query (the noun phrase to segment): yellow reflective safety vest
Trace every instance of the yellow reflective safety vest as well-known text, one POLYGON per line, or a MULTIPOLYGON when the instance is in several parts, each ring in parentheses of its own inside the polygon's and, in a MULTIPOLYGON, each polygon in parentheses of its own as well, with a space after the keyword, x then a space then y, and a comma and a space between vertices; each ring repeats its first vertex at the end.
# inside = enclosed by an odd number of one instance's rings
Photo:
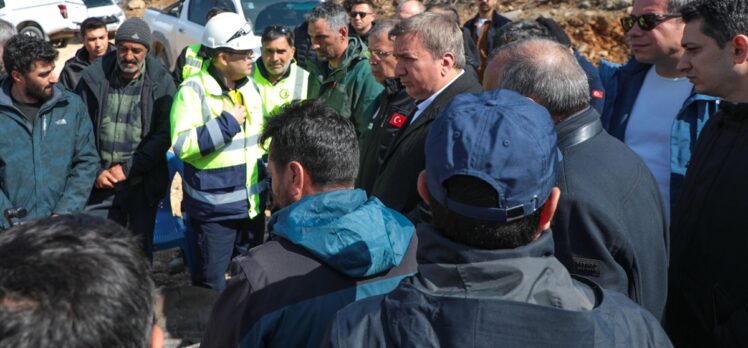
POLYGON ((265 183, 259 180, 260 166, 259 161, 264 152, 257 144, 263 121, 260 97, 251 79, 237 89, 226 93, 207 70, 203 70, 184 81, 180 86, 175 96, 171 111, 171 140, 175 154, 184 161, 183 206, 192 219, 209 222, 252 218, 260 213, 260 194, 264 189, 265 183), (247 113, 245 123, 239 124, 226 110, 237 103, 243 105, 247 113))
POLYGON ((182 80, 185 80, 190 77, 198 73, 202 70, 205 60, 198 54, 201 48, 201 44, 197 43, 187 46, 185 53, 185 64, 182 70, 182 80))
POLYGON ((307 99, 308 79, 309 73, 300 67, 293 60, 290 65, 287 74, 280 80, 274 84, 267 80, 260 69, 266 71, 260 57, 255 64, 255 68, 253 72, 253 78, 258 91, 262 98, 263 111, 263 115, 267 117, 276 113, 283 105, 292 101, 307 99))

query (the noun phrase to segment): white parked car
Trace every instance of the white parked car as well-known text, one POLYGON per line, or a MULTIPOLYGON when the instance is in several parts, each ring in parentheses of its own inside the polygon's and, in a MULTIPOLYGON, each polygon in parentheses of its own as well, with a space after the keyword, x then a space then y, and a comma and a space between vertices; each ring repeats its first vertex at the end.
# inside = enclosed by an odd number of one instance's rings
MULTIPOLYGON (((256 36, 260 36, 265 27, 271 25, 284 25, 292 28, 304 21, 304 15, 312 9, 323 0, 179 0, 163 9, 147 8, 144 14, 144 19, 149 25, 152 32, 153 41, 151 51, 167 68, 172 69, 176 58, 184 47, 193 43, 200 42, 206 21, 205 16, 210 9, 217 6, 225 8, 232 12, 240 14, 253 24, 253 31, 256 36)), ((255 48, 255 52, 259 52, 259 48, 255 48)))
POLYGON ((120 24, 126 19, 124 13, 117 3, 113 0, 83 0, 87 8, 87 17, 100 17, 107 25, 107 30, 111 33, 116 32, 120 24))
POLYGON ((108 31, 114 32, 125 19, 125 15, 118 5, 112 0, 0 0, 0 18, 14 25, 19 33, 44 39, 64 47, 70 39, 79 33, 80 24, 88 17, 101 17, 107 24, 108 31))
POLYGON ((45 39, 54 43, 59 43, 63 45, 79 31, 79 23, 87 17, 87 11, 85 3, 81 0, 0 0, 0 18, 14 25, 19 33, 45 39))

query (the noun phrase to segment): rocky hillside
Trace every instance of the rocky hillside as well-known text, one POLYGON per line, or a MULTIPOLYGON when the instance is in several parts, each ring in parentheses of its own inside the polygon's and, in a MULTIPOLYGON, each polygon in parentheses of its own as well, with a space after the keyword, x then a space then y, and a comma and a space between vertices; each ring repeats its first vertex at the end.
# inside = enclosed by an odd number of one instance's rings
MULTIPOLYGON (((562 25, 574 42, 578 50, 593 61, 597 62, 602 59, 618 62, 623 62, 628 56, 628 49, 623 32, 617 19, 629 13, 632 0, 499 0, 499 9, 501 13, 513 19, 534 19, 540 16, 551 17, 562 25)), ((151 6, 163 8, 176 0, 131 0, 133 9, 125 8, 127 16, 142 16, 145 7, 151 6)), ((477 10, 472 0, 433 0, 434 1, 450 3, 458 8, 463 22, 475 14, 477 10)), ((397 4, 397 0, 373 0, 381 14, 387 16, 392 15, 397 4)), ((123 6, 127 7, 127 1, 123 0, 123 6)), ((432 0, 424 0, 427 4, 432 0)))

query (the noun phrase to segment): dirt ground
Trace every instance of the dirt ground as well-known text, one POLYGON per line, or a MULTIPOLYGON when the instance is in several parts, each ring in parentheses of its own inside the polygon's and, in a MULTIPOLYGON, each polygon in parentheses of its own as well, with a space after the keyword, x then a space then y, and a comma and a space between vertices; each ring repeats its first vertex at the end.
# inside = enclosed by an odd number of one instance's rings
MULTIPOLYGON (((618 19, 630 12, 631 0, 499 0, 498 8, 501 13, 513 19, 534 19, 540 16, 552 18, 561 24, 574 43, 577 50, 596 64, 602 59, 620 63, 626 60, 628 56, 628 48, 623 31, 618 23, 618 19)), ((460 14, 461 22, 466 21, 478 11, 472 0, 423 0, 427 4, 433 2, 448 3, 455 6, 460 14)), ((392 16, 399 0, 373 0, 380 15, 385 16, 392 16)), ((164 8, 176 0, 145 0, 145 7, 164 8)), ((127 16, 142 16, 144 8, 133 10, 125 10, 127 16)))

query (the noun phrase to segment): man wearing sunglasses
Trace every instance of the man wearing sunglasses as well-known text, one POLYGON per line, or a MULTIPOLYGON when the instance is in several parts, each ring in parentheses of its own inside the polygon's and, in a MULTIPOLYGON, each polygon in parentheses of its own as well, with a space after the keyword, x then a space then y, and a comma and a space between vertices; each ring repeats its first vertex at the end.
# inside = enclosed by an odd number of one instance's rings
POLYGON ((669 294, 664 324, 676 347, 745 347, 748 341, 748 273, 748 258, 745 251, 748 222, 745 218, 745 212, 748 208, 748 160, 748 70, 748 5, 745 0, 708 0, 695 3, 680 9, 686 26, 682 42, 685 52, 678 65, 700 93, 706 93, 724 98, 720 111, 712 116, 704 127, 693 153, 681 195, 673 212, 669 294))
POLYGON ((698 94, 683 73, 677 69, 678 60, 684 54, 680 43, 685 25, 677 13, 677 8, 693 0, 635 0, 633 6, 632 14, 621 19, 621 24, 627 33, 633 58, 621 66, 603 61, 599 69, 606 96, 601 118, 603 125, 609 133, 625 143, 642 158, 655 177, 662 195, 665 212, 669 223, 671 203, 677 199, 691 154, 701 130, 709 115, 716 111, 717 98, 698 94))
POLYGON ((307 64, 309 75, 308 99, 316 98, 336 110, 345 117, 351 119, 355 126, 360 139, 369 131, 368 126, 377 106, 377 98, 384 88, 373 76, 369 67, 367 47, 361 39, 355 36, 349 36, 349 17, 343 6, 330 2, 318 4, 307 16, 308 30, 311 41, 311 48, 316 52, 316 60, 307 64))
POLYGON ((184 163, 183 189, 184 193, 183 208, 189 217, 189 222, 196 235, 197 264, 192 279, 193 284, 221 291, 225 286, 225 274, 232 256, 243 252, 242 247, 236 245, 236 241, 249 235, 254 236, 251 246, 259 244, 264 231, 264 224, 260 196, 264 189, 258 163, 263 154, 256 141, 263 123, 261 99, 250 78, 253 66, 254 48, 260 45, 244 17, 232 12, 226 12, 217 15, 207 23, 201 42, 208 54, 210 65, 182 83, 175 97, 171 112, 171 139, 174 152, 184 163))
POLYGON ((371 0, 347 0, 346 7, 348 13, 350 17, 349 32, 349 36, 357 36, 364 42, 366 42, 371 31, 376 25, 375 21, 376 17, 376 14, 374 10, 374 6, 371 0))

